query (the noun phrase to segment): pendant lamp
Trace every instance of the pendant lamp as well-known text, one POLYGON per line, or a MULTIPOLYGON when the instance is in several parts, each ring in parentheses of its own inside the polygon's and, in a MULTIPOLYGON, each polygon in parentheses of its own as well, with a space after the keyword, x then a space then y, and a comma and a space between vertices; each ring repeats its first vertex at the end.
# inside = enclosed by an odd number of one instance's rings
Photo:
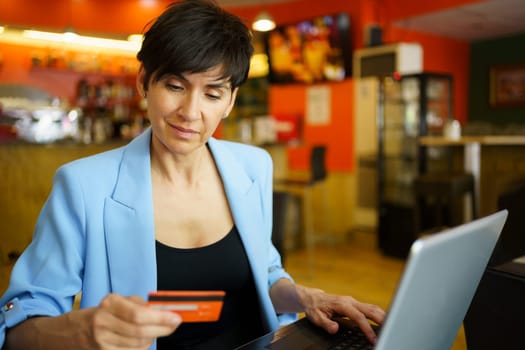
POLYGON ((262 32, 269 31, 275 28, 277 26, 276 25, 273 19, 269 13, 265 11, 260 12, 255 18, 253 23, 252 24, 252 29, 256 31, 260 31, 262 32))

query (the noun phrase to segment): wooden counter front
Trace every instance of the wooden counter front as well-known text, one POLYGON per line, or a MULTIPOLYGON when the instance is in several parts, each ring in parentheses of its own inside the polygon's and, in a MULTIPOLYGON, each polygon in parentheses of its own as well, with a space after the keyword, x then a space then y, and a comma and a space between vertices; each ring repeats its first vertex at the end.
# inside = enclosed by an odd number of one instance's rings
POLYGON ((12 142, 0 145, 0 258, 4 260, 9 253, 20 253, 30 242, 38 215, 51 189, 54 174, 58 167, 70 161, 117 147, 124 143, 118 142, 103 144, 92 144, 88 145, 72 143, 59 143, 47 145, 21 142, 12 142))

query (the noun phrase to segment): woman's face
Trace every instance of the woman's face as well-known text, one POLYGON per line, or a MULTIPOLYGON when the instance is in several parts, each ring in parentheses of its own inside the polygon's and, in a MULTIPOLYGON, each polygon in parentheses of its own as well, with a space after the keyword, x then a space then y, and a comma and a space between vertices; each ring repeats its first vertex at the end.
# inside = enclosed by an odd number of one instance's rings
MULTIPOLYGON (((153 136, 172 153, 183 155, 188 154, 204 145, 215 131, 221 120, 227 117, 233 107, 238 89, 232 90, 228 79, 221 78, 222 71, 220 65, 205 72, 166 76, 156 82, 150 81, 147 92, 147 114, 152 126, 153 136)), ((140 93, 144 96, 144 71, 142 67, 138 74, 137 85, 140 93)))

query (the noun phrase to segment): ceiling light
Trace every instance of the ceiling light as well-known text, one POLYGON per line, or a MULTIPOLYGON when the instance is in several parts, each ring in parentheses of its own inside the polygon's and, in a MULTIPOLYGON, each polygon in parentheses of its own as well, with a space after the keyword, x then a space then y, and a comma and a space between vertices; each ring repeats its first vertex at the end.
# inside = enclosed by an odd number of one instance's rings
POLYGON ((276 25, 273 19, 268 12, 264 11, 262 12, 256 16, 252 25, 252 28, 257 31, 264 31, 262 32, 273 30, 276 26, 276 25))
POLYGON ((128 41, 141 44, 143 40, 143 35, 141 34, 130 34, 127 39, 128 41))
POLYGON ((2 43, 35 47, 72 50, 93 52, 93 50, 107 54, 135 57, 141 46, 141 41, 118 40, 109 38, 85 36, 79 34, 41 31, 35 30, 28 30, 3 27, 4 31, 0 30, 0 47, 2 43))
POLYGON ((56 41, 58 42, 63 41, 64 38, 63 33, 46 32, 42 31, 30 30, 24 30, 22 33, 23 36, 27 38, 43 40, 50 41, 56 41))
POLYGON ((69 27, 68 29, 67 27, 63 34, 63 40, 66 42, 74 42, 77 38, 78 36, 72 27, 69 27))
POLYGON ((22 35, 27 38, 56 42, 62 42, 90 47, 115 49, 127 51, 136 52, 140 49, 140 43, 127 41, 128 40, 119 40, 96 37, 84 36, 69 32, 63 33, 57 33, 40 31, 30 30, 24 30, 22 35))

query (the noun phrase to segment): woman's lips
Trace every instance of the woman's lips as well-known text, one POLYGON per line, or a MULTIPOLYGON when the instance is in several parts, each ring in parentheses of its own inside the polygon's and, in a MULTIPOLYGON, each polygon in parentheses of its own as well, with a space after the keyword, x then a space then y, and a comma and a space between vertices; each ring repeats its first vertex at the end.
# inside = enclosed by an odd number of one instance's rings
POLYGON ((189 138, 196 134, 199 134, 195 130, 183 128, 184 127, 174 125, 170 125, 174 131, 177 136, 184 138, 189 138))

